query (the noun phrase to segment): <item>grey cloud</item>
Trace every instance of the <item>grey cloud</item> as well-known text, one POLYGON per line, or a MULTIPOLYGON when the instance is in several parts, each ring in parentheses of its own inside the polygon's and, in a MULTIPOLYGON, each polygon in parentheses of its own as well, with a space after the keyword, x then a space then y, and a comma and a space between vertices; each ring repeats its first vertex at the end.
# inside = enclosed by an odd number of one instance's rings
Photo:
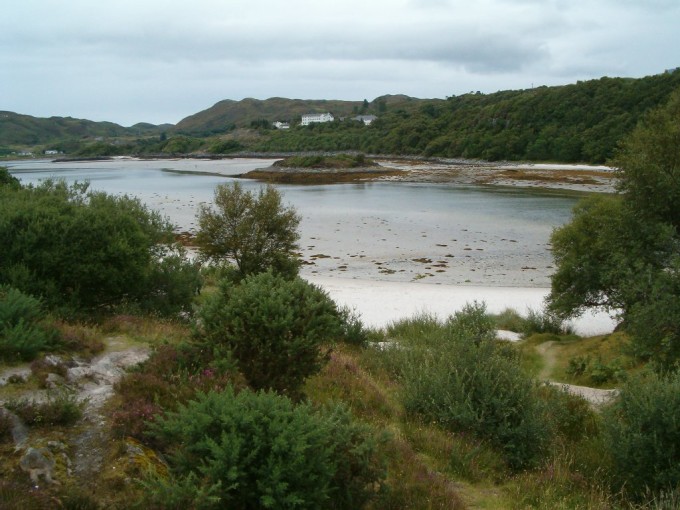
POLYGON ((428 61, 446 65, 460 66, 472 72, 509 72, 543 60, 548 55, 540 40, 530 36, 525 40, 517 35, 479 28, 475 29, 441 23, 380 27, 362 27, 353 32, 343 28, 295 30, 284 36, 271 31, 253 33, 248 27, 227 31, 207 31, 197 34, 186 31, 165 31, 158 27, 151 33, 115 31, 97 34, 55 34, 17 42, 25 52, 56 54, 94 58, 114 58, 145 61, 173 62, 180 61, 207 62, 269 62, 277 60, 295 61, 316 60, 362 61, 366 60, 415 61, 428 61))

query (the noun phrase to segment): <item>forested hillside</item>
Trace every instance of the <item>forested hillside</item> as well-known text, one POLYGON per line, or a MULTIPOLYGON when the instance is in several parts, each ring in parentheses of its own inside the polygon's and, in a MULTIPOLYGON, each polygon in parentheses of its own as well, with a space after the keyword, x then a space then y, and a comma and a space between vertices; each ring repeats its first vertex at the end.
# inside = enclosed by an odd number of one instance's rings
POLYGON ((382 96, 371 101, 299 100, 276 98, 261 100, 222 101, 208 109, 183 119, 176 126, 141 124, 126 129, 116 124, 65 118, 39 119, 7 112, 0 112, 0 150, 8 154, 14 148, 36 146, 57 149, 74 156, 150 155, 154 156, 213 155, 260 152, 353 151, 377 154, 480 159, 603 163, 612 157, 619 141, 633 130, 643 113, 666 102, 672 92, 680 87, 680 70, 641 78, 604 78, 560 86, 496 92, 492 94, 470 93, 445 99, 417 99, 402 95, 382 96), (335 122, 302 126, 298 122, 302 114, 327 111, 335 115, 335 122), (376 115, 377 119, 369 127, 351 118, 359 114, 376 115), (290 121, 291 129, 278 131, 271 126, 274 121, 290 121))
POLYGON ((373 111, 386 111, 388 107, 400 108, 426 101, 402 95, 390 95, 377 98, 370 103, 366 100, 362 101, 286 99, 277 97, 264 100, 247 98, 240 101, 224 100, 205 110, 185 118, 176 125, 173 132, 197 136, 207 136, 226 132, 239 127, 262 126, 277 121, 298 122, 303 114, 331 112, 335 117, 349 117, 373 111))
POLYGON ((309 126, 305 129, 276 133, 259 145, 257 149, 272 151, 297 150, 360 150, 371 153, 402 154, 447 157, 479 158, 489 160, 545 160, 601 163, 611 157, 618 141, 635 127, 642 113, 665 102, 672 91, 680 87, 680 71, 640 79, 606 78, 557 87, 540 87, 535 89, 499 92, 492 94, 473 93, 451 97, 444 101, 423 102, 410 111, 404 108, 389 109, 366 130, 359 123, 309 126))

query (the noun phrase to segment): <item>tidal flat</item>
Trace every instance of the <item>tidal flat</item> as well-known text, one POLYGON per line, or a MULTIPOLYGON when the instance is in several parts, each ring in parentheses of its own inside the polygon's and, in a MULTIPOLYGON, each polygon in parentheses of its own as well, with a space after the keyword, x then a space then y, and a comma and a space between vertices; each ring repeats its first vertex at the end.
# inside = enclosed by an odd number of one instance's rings
MULTIPOLYGON (((454 169, 421 162, 398 161, 397 166, 410 169, 410 180, 376 180, 330 184, 276 184, 288 205, 294 206, 301 216, 300 236, 301 275, 325 288, 337 302, 356 308, 368 323, 380 327, 392 320, 424 311, 443 316, 474 300, 487 302, 492 313, 509 306, 521 313, 541 308, 554 269, 549 240, 552 230, 570 220, 572 208, 584 194, 585 185, 578 190, 553 185, 527 187, 524 180, 518 185, 493 185, 472 181, 467 174, 483 178, 468 166, 463 174, 454 169)), ((178 160, 142 160, 121 158, 108 161, 55 163, 45 160, 10 162, 10 172, 26 184, 50 178, 90 182, 91 188, 111 193, 133 195, 170 218, 180 232, 195 233, 198 205, 211 203, 215 186, 233 182, 236 175, 271 164, 276 159, 178 160)), ((577 328, 584 334, 611 331, 614 322, 602 314, 585 318, 577 328)), ((248 179, 238 179, 246 189, 259 189, 264 183, 248 179)), ((539 166, 527 171, 552 171, 539 166)), ((583 171, 582 166, 559 171, 583 171)), ((607 171, 597 168, 593 172, 607 171)))

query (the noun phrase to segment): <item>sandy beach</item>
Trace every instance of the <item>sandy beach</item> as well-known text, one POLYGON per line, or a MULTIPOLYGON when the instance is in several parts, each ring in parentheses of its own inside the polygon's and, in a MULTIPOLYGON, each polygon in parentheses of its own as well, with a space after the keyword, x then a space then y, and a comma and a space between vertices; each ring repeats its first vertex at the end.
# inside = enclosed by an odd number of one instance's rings
MULTIPOLYGON (((541 310, 549 290, 545 288, 462 286, 433 284, 421 282, 394 282, 326 277, 306 277, 310 282, 323 288, 340 306, 348 306, 359 313, 364 323, 368 326, 380 328, 400 319, 407 318, 423 313, 432 314, 443 320, 472 301, 485 302, 488 313, 498 313, 509 307, 524 316, 530 310, 541 310)), ((571 322, 577 334, 584 336, 592 336, 611 332, 615 326, 615 322, 605 313, 589 313, 571 322)))

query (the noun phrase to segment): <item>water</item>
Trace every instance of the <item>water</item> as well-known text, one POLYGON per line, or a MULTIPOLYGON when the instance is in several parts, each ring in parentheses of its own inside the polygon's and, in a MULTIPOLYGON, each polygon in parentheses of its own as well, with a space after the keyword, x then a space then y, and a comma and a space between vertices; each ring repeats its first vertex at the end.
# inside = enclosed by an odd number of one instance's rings
MULTIPOLYGON (((300 246, 304 261, 303 274, 398 281, 425 281, 429 283, 547 287, 552 269, 549 240, 552 230, 570 220, 571 211, 579 196, 572 193, 551 192, 512 188, 488 187, 436 183, 373 182, 330 185, 278 185, 285 202, 295 207, 302 217, 300 246)), ((195 230, 198 204, 211 203, 215 186, 234 181, 232 176, 254 169, 268 166, 273 160, 181 160, 81 162, 53 163, 46 161, 25 161, 8 163, 11 173, 27 184, 51 177, 90 182, 93 189, 137 196, 150 207, 166 215, 182 230, 195 230)), ((257 190, 262 184, 255 181, 241 180, 244 187, 257 190)))

